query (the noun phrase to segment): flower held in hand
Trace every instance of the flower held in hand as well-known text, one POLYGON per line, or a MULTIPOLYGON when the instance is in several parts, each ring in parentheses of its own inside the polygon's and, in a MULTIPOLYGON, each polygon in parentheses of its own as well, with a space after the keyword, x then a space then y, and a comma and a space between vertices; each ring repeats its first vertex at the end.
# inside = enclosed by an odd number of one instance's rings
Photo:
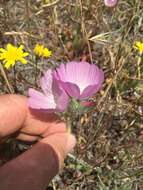
POLYGON ((41 79, 40 82, 41 87, 43 91, 43 93, 33 89, 29 89, 28 93, 30 97, 29 98, 28 102, 30 107, 34 109, 44 109, 48 111, 49 112, 59 111, 59 112, 63 111, 67 108, 68 104, 69 97, 59 84, 56 79, 53 75, 53 71, 49 69, 41 79))
POLYGON ((79 100, 91 97, 94 94, 99 90, 103 82, 104 78, 104 74, 102 70, 98 68, 95 64, 90 64, 86 62, 70 62, 65 65, 66 64, 61 64, 59 68, 58 68, 54 71, 54 75, 55 77, 59 82, 70 97, 73 97, 79 100))

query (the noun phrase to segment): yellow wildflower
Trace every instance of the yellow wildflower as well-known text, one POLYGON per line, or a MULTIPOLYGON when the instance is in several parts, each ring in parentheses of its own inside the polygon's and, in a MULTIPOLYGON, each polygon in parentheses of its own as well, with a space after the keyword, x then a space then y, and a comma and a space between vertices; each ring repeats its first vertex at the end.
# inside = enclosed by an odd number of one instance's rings
POLYGON ((10 67, 15 65, 17 61, 22 62, 20 63, 26 64, 27 62, 28 61, 24 58, 30 54, 28 53, 23 51, 24 46, 22 45, 21 45, 18 47, 16 47, 11 44, 7 44, 6 49, 0 48, 0 60, 2 60, 5 65, 4 65, 6 69, 10 68, 10 67))
POLYGON ((51 56, 52 54, 52 53, 49 49, 44 47, 43 45, 37 44, 36 45, 34 49, 34 52, 37 56, 47 58, 51 56))
POLYGON ((143 43, 138 41, 137 41, 133 47, 139 51, 141 53, 143 53, 143 43))

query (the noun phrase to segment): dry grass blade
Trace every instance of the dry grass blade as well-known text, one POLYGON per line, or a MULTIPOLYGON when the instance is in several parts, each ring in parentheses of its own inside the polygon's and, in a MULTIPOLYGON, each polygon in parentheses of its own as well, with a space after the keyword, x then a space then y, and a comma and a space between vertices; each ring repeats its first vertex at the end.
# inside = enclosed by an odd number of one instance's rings
POLYGON ((109 43, 112 42, 107 39, 108 38, 113 34, 117 32, 115 31, 113 32, 102 33, 89 38, 90 41, 94 42, 103 43, 103 44, 105 43, 109 43))
POLYGON ((47 8, 57 5, 60 1, 61 0, 56 0, 50 3, 43 4, 40 10, 35 14, 36 16, 42 14, 46 8, 47 8))
POLYGON ((14 89, 13 88, 10 84, 6 74, 3 68, 3 66, 0 61, 0 70, 3 77, 7 85, 8 89, 10 93, 14 93, 14 89))

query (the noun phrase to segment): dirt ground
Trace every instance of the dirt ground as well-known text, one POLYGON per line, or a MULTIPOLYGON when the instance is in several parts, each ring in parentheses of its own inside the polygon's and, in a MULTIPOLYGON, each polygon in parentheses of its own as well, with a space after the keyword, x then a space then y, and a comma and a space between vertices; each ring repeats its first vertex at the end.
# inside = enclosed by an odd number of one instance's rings
MULTIPOLYGON (((17 64, 14 69, 7 70, 3 68, 10 87, 7 84, 6 80, 1 71, 0 78, 0 94, 13 92, 26 95, 29 87, 38 87, 37 82, 42 70, 53 67, 71 60, 85 60, 91 63, 94 63, 104 70, 105 76, 104 84, 101 91, 92 98, 96 104, 93 110, 76 116, 75 120, 72 120, 72 132, 77 136, 77 145, 74 152, 66 159, 64 168, 59 175, 55 177, 48 189, 61 190, 143 190, 143 89, 143 62, 142 58, 140 59, 138 51, 133 48, 134 42, 143 40, 143 0, 119 0, 118 5, 114 8, 109 8, 105 6, 103 0, 19 0, 0 0, 0 46, 4 48, 8 42, 17 45, 24 44, 26 51, 31 52, 36 43, 43 44, 51 50, 54 54, 47 60, 36 60, 31 56, 27 65, 17 64), (37 68, 32 64, 37 61, 37 68)), ((29 147, 21 142, 10 139, 1 148, 1 162, 5 162, 29 147)))

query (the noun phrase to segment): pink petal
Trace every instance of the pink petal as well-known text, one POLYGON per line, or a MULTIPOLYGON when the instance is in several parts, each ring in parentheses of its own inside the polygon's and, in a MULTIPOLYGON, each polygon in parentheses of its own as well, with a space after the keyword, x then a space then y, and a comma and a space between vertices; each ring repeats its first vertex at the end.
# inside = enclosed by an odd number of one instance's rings
POLYGON ((53 76, 53 82, 52 89, 54 96, 55 101, 57 105, 57 109, 60 111, 64 111, 67 107, 69 102, 69 97, 62 87, 61 86, 60 82, 53 76))
POLYGON ((98 68, 97 66, 93 65, 91 65, 89 76, 90 83, 92 84, 85 88, 80 97, 80 99, 90 97, 94 94, 99 91, 101 87, 104 80, 104 75, 103 71, 98 68), (95 67, 95 68, 92 67, 96 66, 95 67))
POLYGON ((38 109, 46 109, 51 112, 58 111, 63 111, 67 108, 69 101, 69 97, 62 87, 61 86, 61 85, 53 74, 53 71, 49 69, 44 75, 41 79, 40 81, 41 87, 44 93, 44 94, 41 93, 33 89, 29 89, 29 94, 30 98, 29 99, 29 103, 30 107, 38 109))
POLYGON ((74 82, 72 83, 80 81, 83 79, 86 80, 85 78, 87 77, 88 71, 90 67, 89 63, 85 62, 70 62, 66 64, 66 73, 67 77, 66 79, 70 82, 74 82))
POLYGON ((115 4, 117 4, 118 0, 104 0, 105 5, 109 7, 113 7, 117 5, 115 4))
POLYGON ((88 80, 87 82, 88 77, 88 73, 90 68, 90 64, 86 62, 70 62, 66 64, 66 66, 67 82, 70 82, 77 85, 80 89, 80 92, 82 92, 84 88, 89 84, 87 84, 88 80))
POLYGON ((55 109, 56 107, 56 105, 52 98, 44 95, 44 94, 41 93, 36 90, 30 88, 28 92, 29 97, 28 102, 28 104, 31 108, 36 109, 48 109, 46 110, 55 109))
POLYGON ((80 99, 85 99, 92 96, 94 94, 98 91, 101 86, 97 85, 93 85, 91 86, 87 86, 89 87, 85 88, 80 97, 80 99))
POLYGON ((67 93, 72 97, 74 97, 78 99, 80 98, 80 99, 89 97, 95 93, 99 90, 104 79, 104 75, 103 71, 99 69, 96 65, 87 63, 88 62, 70 62, 65 65, 62 64, 55 72, 54 74, 57 79, 58 80, 62 83, 61 84, 67 93))
POLYGON ((86 86, 90 85, 88 86, 92 85, 102 83, 104 79, 104 75, 103 71, 96 66, 97 65, 92 64, 91 63, 90 68, 88 72, 88 76, 86 81, 88 85, 86 86))
POLYGON ((73 84, 69 82, 64 82, 66 83, 62 82, 64 83, 61 82, 63 87, 69 96, 74 97, 78 99, 80 96, 80 91, 79 87, 75 84, 73 84))
POLYGON ((65 64, 61 64, 59 68, 56 69, 56 71, 54 71, 54 74, 56 78, 60 78, 62 81, 66 81, 66 77, 65 64))
POLYGON ((53 80, 52 71, 50 68, 48 71, 47 69, 47 73, 46 71, 43 77, 41 77, 40 81, 40 85, 43 91, 46 95, 51 94, 52 94, 52 82, 53 80))

